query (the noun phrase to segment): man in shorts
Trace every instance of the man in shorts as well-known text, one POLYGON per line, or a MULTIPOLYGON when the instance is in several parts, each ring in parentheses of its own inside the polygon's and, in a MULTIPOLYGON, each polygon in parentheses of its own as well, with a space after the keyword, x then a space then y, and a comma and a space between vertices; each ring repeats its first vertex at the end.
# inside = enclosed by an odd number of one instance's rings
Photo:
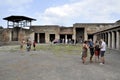
POLYGON ((106 44, 104 40, 103 39, 99 40, 101 41, 101 44, 100 49, 101 47, 100 51, 101 59, 101 63, 99 64, 105 64, 105 60, 104 56, 106 49, 106 44))

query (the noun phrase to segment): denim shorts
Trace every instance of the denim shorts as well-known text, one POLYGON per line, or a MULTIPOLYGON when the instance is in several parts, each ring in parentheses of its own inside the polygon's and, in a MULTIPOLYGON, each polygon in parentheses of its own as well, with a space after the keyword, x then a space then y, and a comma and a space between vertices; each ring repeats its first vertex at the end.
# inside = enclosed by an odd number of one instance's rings
POLYGON ((105 51, 101 51, 100 53, 101 57, 104 57, 105 51))

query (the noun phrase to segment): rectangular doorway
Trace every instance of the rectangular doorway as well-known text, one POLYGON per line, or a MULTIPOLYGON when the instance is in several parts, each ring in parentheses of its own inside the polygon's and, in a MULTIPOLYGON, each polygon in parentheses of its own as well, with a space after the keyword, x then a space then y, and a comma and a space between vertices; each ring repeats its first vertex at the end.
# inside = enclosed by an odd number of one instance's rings
POLYGON ((40 43, 45 43, 45 33, 39 33, 39 38, 40 42, 39 40, 40 43))
POLYGON ((88 34, 88 39, 92 39, 93 41, 93 35, 92 34, 88 34))
POLYGON ((38 33, 35 33, 34 36, 35 43, 36 41, 38 44, 38 33))
POLYGON ((49 39, 51 43, 54 39, 55 41, 55 34, 49 34, 50 38, 49 36, 49 39))
POLYGON ((76 43, 82 43, 84 40, 84 28, 76 28, 76 43))
POLYGON ((65 34, 60 34, 60 43, 65 43, 65 34))

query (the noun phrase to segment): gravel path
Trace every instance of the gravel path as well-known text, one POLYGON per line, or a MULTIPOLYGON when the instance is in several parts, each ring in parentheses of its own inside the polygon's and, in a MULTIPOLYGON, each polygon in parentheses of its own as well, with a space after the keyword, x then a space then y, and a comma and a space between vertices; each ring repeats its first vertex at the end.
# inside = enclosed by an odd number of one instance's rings
MULTIPOLYGON (((43 51, 39 50, 41 51, 32 51, 28 52, 24 51, 3 51, 0 52, 0 80, 120 80, 120 52, 114 51, 116 50, 111 50, 106 52, 106 64, 104 65, 99 65, 99 63, 89 63, 89 61, 88 60, 86 64, 82 64, 80 57, 80 55, 76 55, 70 54, 72 55, 66 54, 62 54, 61 56, 56 55, 51 52, 47 51, 43 51)), ((7 49, 11 50, 11 47, 5 46, 4 47, 0 47, 0 50, 7 48, 7 49)))

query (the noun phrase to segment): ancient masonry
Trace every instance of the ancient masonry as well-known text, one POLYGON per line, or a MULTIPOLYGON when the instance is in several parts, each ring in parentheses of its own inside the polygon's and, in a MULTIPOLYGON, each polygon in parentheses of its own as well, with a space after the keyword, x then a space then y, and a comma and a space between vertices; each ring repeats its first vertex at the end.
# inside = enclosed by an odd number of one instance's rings
POLYGON ((116 21, 115 23, 76 23, 72 25, 74 26, 69 27, 65 27, 57 25, 31 25, 31 22, 36 19, 34 19, 23 16, 10 16, 3 19, 8 21, 7 24, 8 27, 6 28, 0 28, 0 42, 5 43, 18 42, 23 39, 30 39, 31 41, 35 40, 38 43, 50 43, 55 40, 61 42, 67 40, 73 40, 75 44, 76 43, 81 43, 81 41, 88 40, 90 38, 92 38, 95 43, 95 40, 104 39, 107 44, 108 47, 114 49, 120 49, 120 21, 116 21), (29 29, 25 29, 26 26, 29 26, 29 29), (13 25, 10 25, 11 24, 13 25))

